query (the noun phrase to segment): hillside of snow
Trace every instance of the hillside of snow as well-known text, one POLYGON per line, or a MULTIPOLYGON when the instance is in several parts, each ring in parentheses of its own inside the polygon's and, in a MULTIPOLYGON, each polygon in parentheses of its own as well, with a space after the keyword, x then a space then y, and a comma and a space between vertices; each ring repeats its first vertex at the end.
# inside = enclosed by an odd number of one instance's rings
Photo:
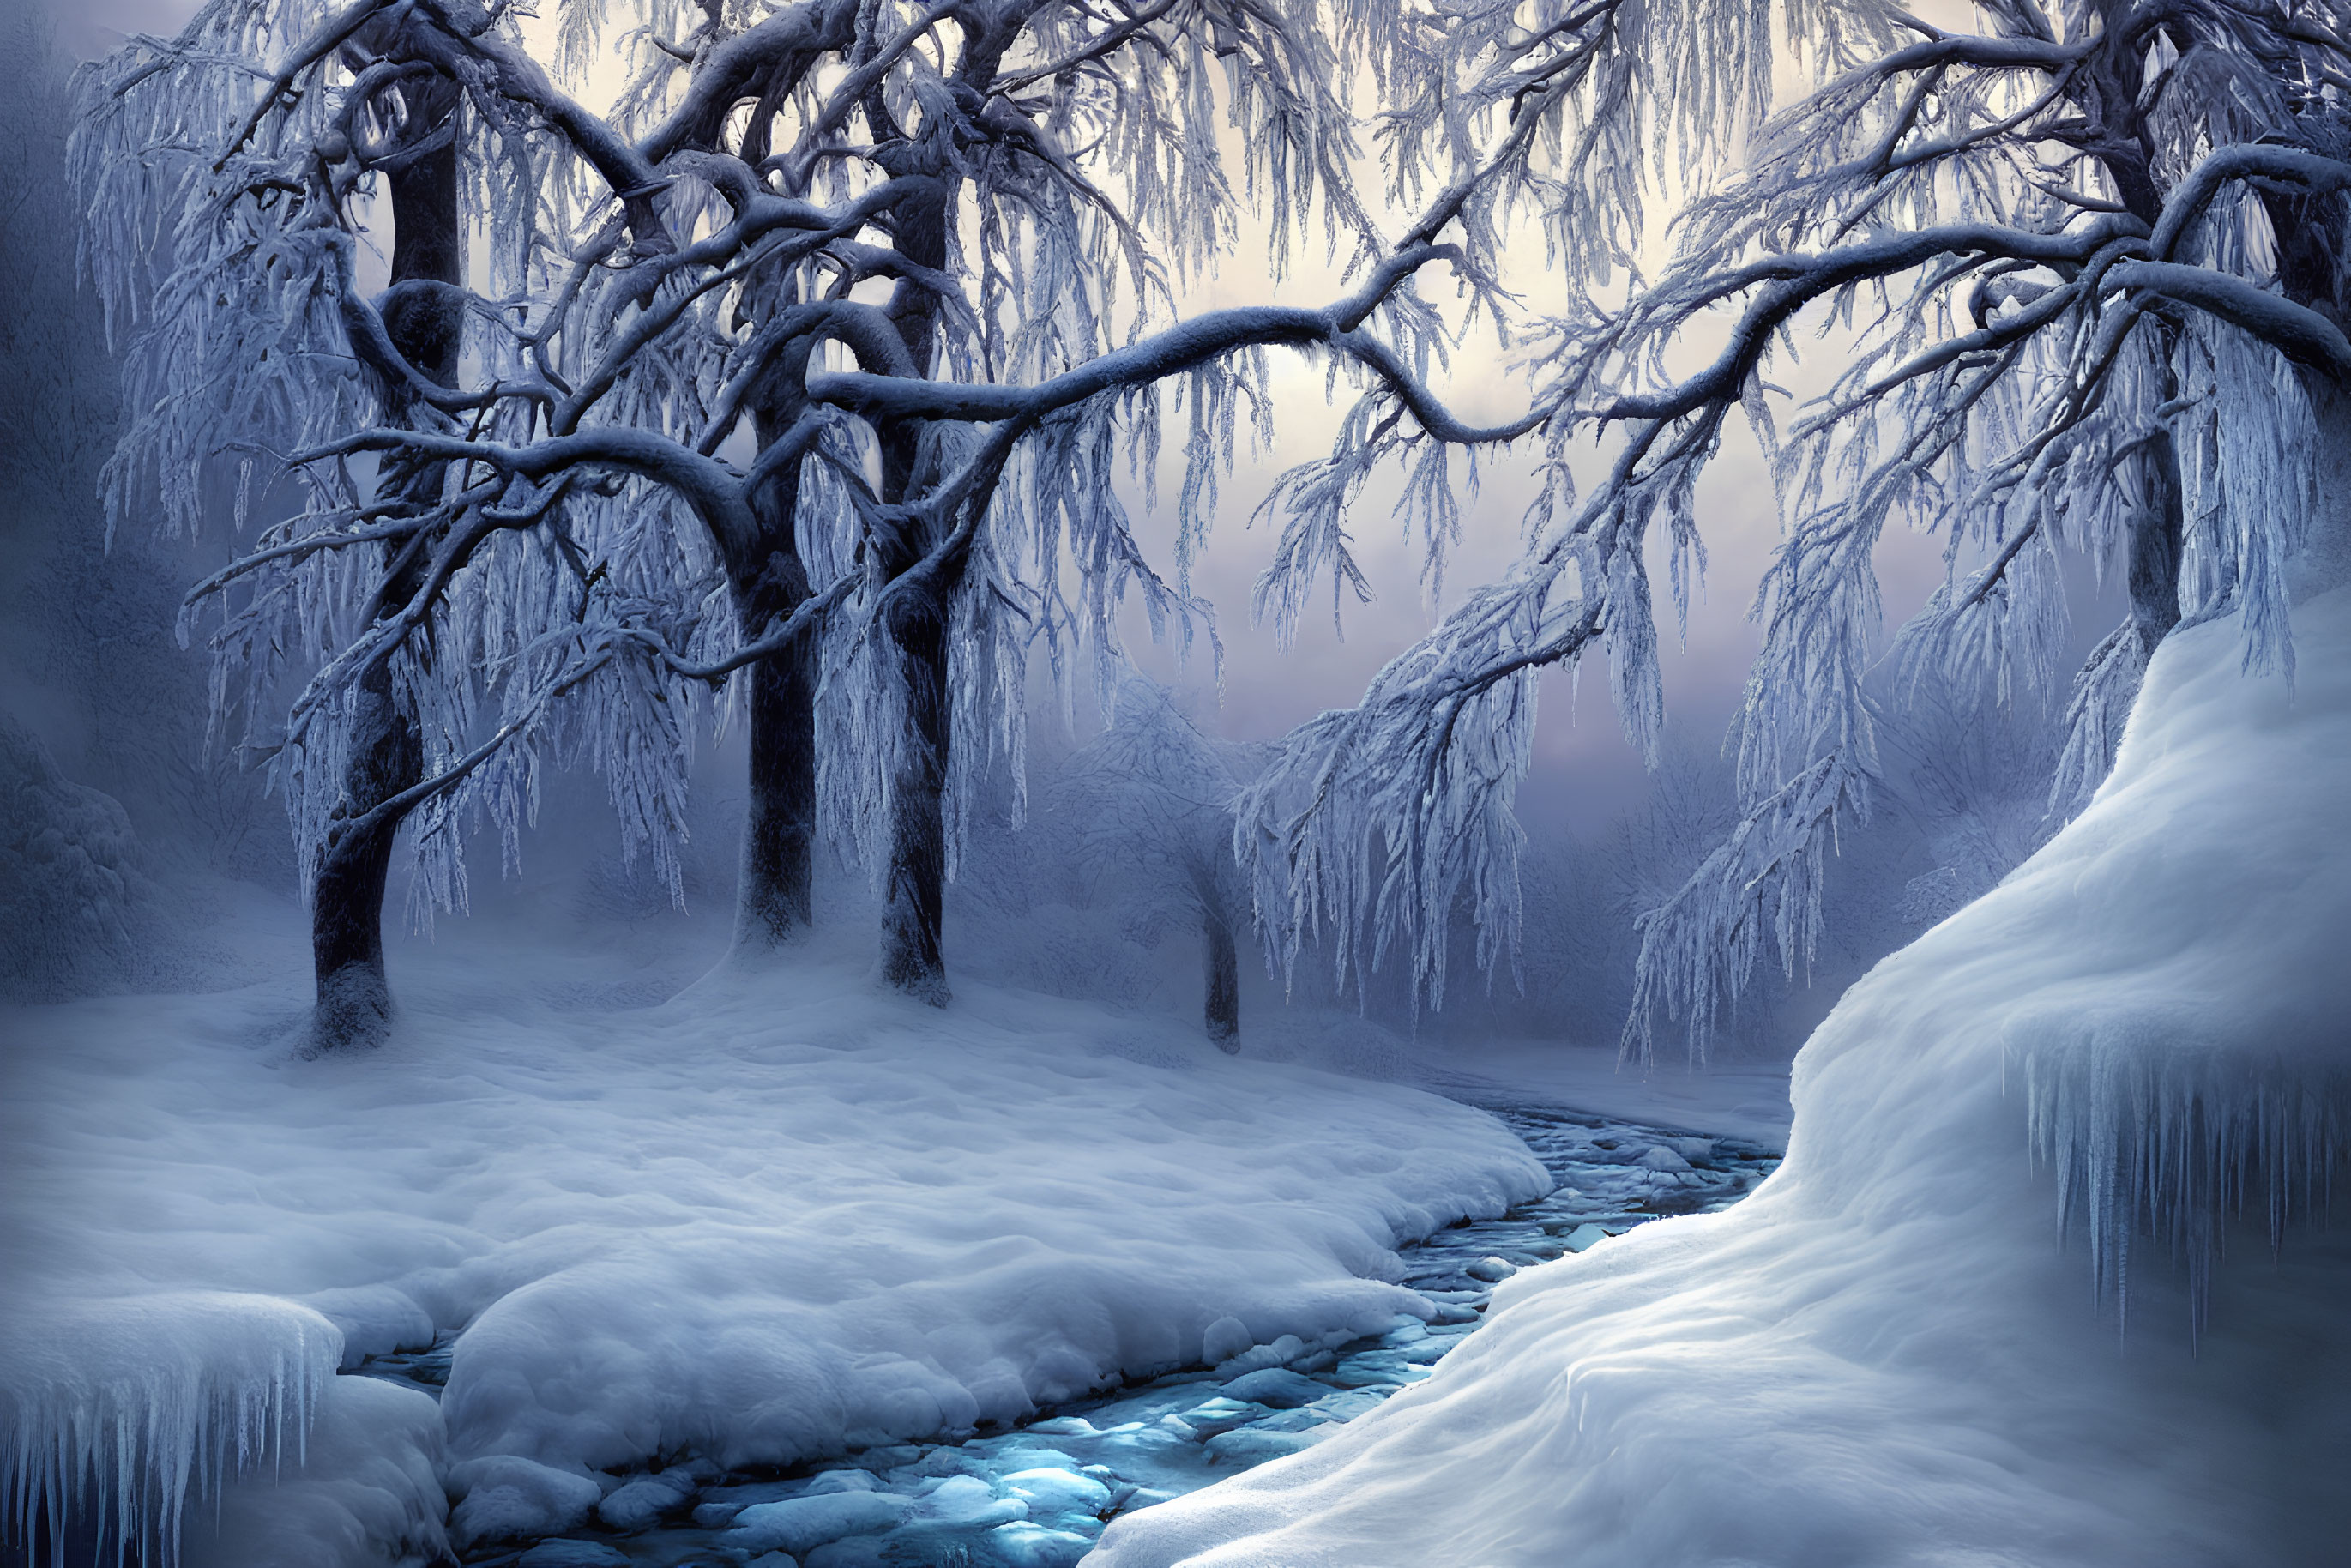
POLYGON ((112 1531, 163 1529, 186 1500, 184 1560, 249 1567, 423 1560, 458 1542, 559 1531, 599 1500, 593 1472, 692 1451, 729 1466, 786 1463, 849 1448, 1011 1421, 1114 1380, 1202 1361, 1205 1343, 1350 1338, 1434 1310, 1394 1280, 1396 1243, 1548 1191, 1542 1166, 1490 1116, 1416 1091, 1220 1053, 1188 1026, 970 984, 945 1011, 880 995, 855 963, 818 956, 759 977, 725 970, 656 1008, 571 1011, 518 948, 471 949, 461 928, 442 935, 450 983, 417 984, 393 1040, 379 1052, 306 1062, 291 1053, 303 973, 215 997, 118 998, 13 1010, 0 1247, 0 1436, 5 1500, 25 1539, 29 1513, 105 1515, 112 1531), (444 1401, 337 1369, 459 1331, 444 1401))
POLYGON ((2114 773, 2088 810, 1996 890, 1881 964, 1846 995, 1796 1061, 1788 1159, 1754 1196, 1727 1213, 1662 1221, 1510 1281, 1485 1326, 1428 1379, 1311 1451, 1114 1523, 1089 1563, 1102 1568, 1662 1568, 2034 1564, 2034 1568, 2341 1563, 2351 1515, 2350 1232, 2318 1225, 2351 1101, 2351 591, 2297 606, 2298 685, 2241 673, 2241 632, 2228 622, 2177 632, 2159 650, 2114 773))

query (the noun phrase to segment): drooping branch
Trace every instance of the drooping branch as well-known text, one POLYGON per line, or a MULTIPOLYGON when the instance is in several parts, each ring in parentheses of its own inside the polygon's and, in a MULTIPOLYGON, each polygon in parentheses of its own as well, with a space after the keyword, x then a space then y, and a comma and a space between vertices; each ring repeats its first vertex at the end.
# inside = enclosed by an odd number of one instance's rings
POLYGON ((734 672, 790 650, 801 641, 815 635, 826 618, 838 610, 861 585, 854 577, 842 576, 820 592, 802 601, 786 620, 722 659, 701 663, 690 662, 664 650, 661 657, 667 668, 684 678, 717 683, 734 672))
POLYGON ((1711 1034, 1726 1009, 1734 1005, 1767 950, 1775 954, 1791 979, 1812 963, 1822 932, 1822 882, 1841 820, 1867 821, 1870 778, 1842 754, 1832 752, 1755 807, 1664 905, 1642 915, 1634 1002, 1620 1047, 1625 1060, 1647 1061, 1653 1054, 1658 1023, 1683 1020, 1690 1060, 1704 1061, 1711 1034))
POLYGON ((574 468, 606 467, 653 481, 683 497, 717 535, 748 539, 756 528, 737 476, 724 464, 653 433, 618 427, 601 427, 518 445, 432 433, 381 427, 358 432, 292 456, 289 465, 299 466, 357 454, 406 450, 425 457, 458 463, 478 463, 497 471, 538 481, 574 468))

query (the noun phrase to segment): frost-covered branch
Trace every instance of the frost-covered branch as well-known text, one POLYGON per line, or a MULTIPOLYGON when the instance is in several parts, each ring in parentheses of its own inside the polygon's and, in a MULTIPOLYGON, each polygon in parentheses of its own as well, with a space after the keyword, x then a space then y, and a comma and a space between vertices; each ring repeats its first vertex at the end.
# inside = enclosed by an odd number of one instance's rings
POLYGON ((579 469, 598 467, 620 470, 653 481, 684 498, 716 534, 747 533, 754 526, 737 476, 724 465, 660 435, 640 430, 603 427, 519 445, 393 427, 360 430, 289 456, 289 466, 299 467, 366 453, 402 451, 464 465, 477 464, 495 472, 539 481, 579 469))
MULTIPOLYGON (((2059 549, 2129 556, 2140 653, 2184 613, 2242 612, 2249 664, 2290 664, 2280 564, 2306 507, 2310 460, 2259 434, 2241 457, 2221 431, 2260 408, 2307 440, 2312 414, 2294 367, 2337 382, 2349 346, 2332 239, 2346 215, 2341 110, 2296 74, 2306 45, 2243 13, 2212 24, 2133 5, 2048 21, 2026 7, 1971 32, 1881 15, 1878 26, 1789 24, 1820 85, 1772 115, 1759 94, 1722 131, 1749 137, 1727 179, 1698 183, 1677 217, 1672 261, 1616 297, 1574 291, 1531 352, 1546 482, 1527 519, 1528 554, 1503 581, 1474 594, 1382 675, 1364 706, 1303 727, 1258 789, 1259 904, 1278 956, 1291 958, 1322 921, 1343 956, 1410 934, 1426 945, 1454 918, 1465 877, 1422 879, 1410 914, 1380 901, 1409 880, 1371 876, 1401 845, 1458 835, 1508 792, 1479 765, 1458 789, 1433 744, 1489 761, 1523 752, 1520 711, 1462 707, 1457 694, 1591 645, 1541 634, 1571 604, 1592 620, 1628 731, 1646 747, 1663 720, 1646 553, 1659 545, 1682 609, 1705 559, 1694 485, 1738 413, 1771 464, 1786 538, 1754 601, 1764 644, 1734 729, 1746 819, 1702 897, 1695 883, 1647 928, 1643 1007, 1691 1019, 1697 1040, 1752 966, 1757 931, 1778 930, 1783 961, 1797 962, 1823 852, 1873 768, 1866 679, 1879 624, 1874 549, 1896 520, 1946 533, 1951 578, 1903 636, 1907 690, 1928 667, 2004 699, 2053 685, 2065 626, 2059 549), (1834 337, 1832 382, 1789 422, 1774 407, 1801 329, 1834 337), (1580 495, 1572 434, 1615 434, 1598 482, 1580 495), (1768 886, 1797 900, 1760 925, 1750 902, 1768 886)), ((1360 587, 1344 515, 1375 463, 1403 455, 1392 411, 1369 403, 1332 458, 1285 476, 1291 520, 1259 603, 1288 625, 1316 571, 1360 587)), ((2063 796, 2093 788, 2136 676, 2111 644, 2085 674, 2063 796)), ((1485 886, 1510 885, 1511 836, 1479 832, 1485 886)), ((1682 110, 1689 78, 1635 74, 1624 85, 1682 110)), ((1514 920, 1507 896, 1476 910, 1481 930, 1514 920)), ((1713 90, 1744 79, 1728 61, 1704 75, 1713 90)), ((1641 1017, 1627 1040, 1645 1049, 1653 1026, 1641 1017)))

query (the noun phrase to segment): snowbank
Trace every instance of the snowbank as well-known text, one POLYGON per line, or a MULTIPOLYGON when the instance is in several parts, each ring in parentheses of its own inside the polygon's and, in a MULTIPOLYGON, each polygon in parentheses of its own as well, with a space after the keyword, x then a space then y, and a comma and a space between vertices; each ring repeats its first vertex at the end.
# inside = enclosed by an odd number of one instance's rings
POLYGON ((1222 1056, 1187 1028, 970 984, 946 1012, 876 994, 852 964, 812 960, 757 980, 725 973, 654 1009, 564 1014, 534 998, 576 988, 558 956, 481 950, 444 929, 440 983, 401 976, 410 1009, 391 1045, 351 1060, 294 1061, 285 1029, 298 1007, 290 984, 215 997, 96 1000, 0 1016, 11 1040, 0 1317, 0 1421, 17 1508, 72 1470, 168 1513, 220 1445, 300 1477, 298 1507, 235 1490, 206 1552, 235 1562, 242 1531, 298 1531, 321 1564, 432 1553, 442 1500, 418 1491, 445 1432, 458 1535, 555 1529, 601 1494, 590 1473, 691 1449, 733 1467, 1011 1420, 1119 1377, 1200 1360, 1205 1332, 1229 1315, 1256 1341, 1371 1332, 1430 1308, 1393 1279, 1395 1243, 1548 1190, 1542 1168, 1491 1118, 1411 1090, 1222 1056), (463 1326, 437 1418, 330 1374, 463 1326))
POLYGON ((427 1395, 366 1376, 329 1377, 322 1386, 298 1462, 248 1468, 211 1501, 191 1508, 182 1526, 182 1568, 305 1568, 364 1563, 373 1568, 444 1568, 448 1562, 443 1474, 448 1469, 438 1409, 427 1395))
POLYGON ((2340 1563, 2351 1505, 2342 1469, 2351 1455, 2351 1235, 2304 1223, 2340 1151, 2351 1049, 2351 596, 2339 591, 2296 609, 2300 689, 2239 674, 2240 632, 2224 623, 2179 633, 2160 651, 2114 776, 2087 813, 1993 892, 1884 962, 1847 994, 1796 1061, 1789 1158, 1754 1197, 1724 1214, 1659 1222, 1504 1284, 1490 1322, 1423 1383, 1311 1451, 1113 1524, 1091 1564, 1366 1568, 1426 1564, 1655 1566, 2340 1563), (2130 1271, 2126 1334, 2111 1291, 2130 1235, 2150 1225, 2168 1240, 2130 1271), (2226 1239, 2200 1348, 2190 1344, 2200 1259, 2226 1239), (2096 1218, 2058 1239, 2060 1176, 2074 1213, 2096 1218))

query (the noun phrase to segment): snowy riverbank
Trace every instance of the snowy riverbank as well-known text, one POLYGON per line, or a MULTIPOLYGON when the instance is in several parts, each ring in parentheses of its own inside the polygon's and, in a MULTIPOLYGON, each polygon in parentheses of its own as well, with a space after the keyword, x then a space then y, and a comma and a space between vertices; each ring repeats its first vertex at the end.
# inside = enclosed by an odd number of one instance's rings
MULTIPOLYGON (((1259 1463, 1316 1446, 1417 1380, 1475 1332, 1499 1280, 1668 1216, 1717 1209, 1736 1202, 1778 1163, 1772 1154, 1740 1141, 1686 1136, 1590 1114, 1523 1104, 1502 1114, 1560 1185, 1551 1195, 1499 1217, 1447 1227, 1400 1250, 1405 1282, 1438 1307, 1434 1322, 1402 1314, 1386 1333, 1337 1345, 1290 1336, 1054 1410, 1050 1417, 1010 1431, 930 1443, 889 1444, 796 1469, 726 1474, 703 1456, 649 1473, 598 1478, 608 1490, 590 1519, 554 1538, 479 1546, 465 1560, 485 1568, 719 1568, 748 1559, 753 1568, 783 1568, 782 1546, 799 1568, 1073 1568, 1113 1520, 1228 1479, 1259 1463)), ((448 1368, 446 1350, 372 1359, 360 1369, 436 1395, 448 1368)), ((1231 1349, 1248 1336, 1231 1321, 1207 1331, 1203 1354, 1231 1349)))
POLYGON ((1497 1292, 1491 1321, 1430 1377, 1314 1449, 1113 1524, 1095 1560, 1105 1568, 1484 1568, 2028 1564, 2040 1568, 2156 1568, 2341 1563, 2351 1517, 2351 1351, 2341 1324, 2351 1285, 2351 1230, 2322 1224, 2351 1111, 2343 1019, 2351 1013, 2351 589, 2296 607, 2297 686, 2242 674, 2241 629, 2228 621, 2177 632, 2158 651, 2113 775, 2088 810, 1995 890, 1883 963, 1848 992, 1797 1060, 1788 1160, 1755 1196, 1726 1212, 1657 1222, 1590 1254, 1519 1274, 1497 1292))
POLYGON ((0 1421, 15 1493, 57 1487, 61 1470, 128 1465, 150 1510, 243 1446, 292 1469, 305 1412, 320 1410, 304 1479, 269 1489, 269 1515, 232 1496, 225 1539, 192 1522, 191 1558, 317 1564, 430 1553, 441 1534, 436 1470, 460 1498, 450 1525, 460 1537, 552 1530, 598 1500, 590 1472, 693 1449, 723 1464, 782 1464, 839 1448, 1009 1421, 1117 1378, 1200 1361, 1211 1326, 1231 1317, 1252 1343, 1374 1333, 1427 1305, 1392 1279, 1395 1243, 1547 1191, 1542 1167, 1489 1117, 1415 1091, 1219 1054, 1187 1028, 972 985, 944 1012, 877 996, 852 965, 815 962, 755 980, 723 973, 657 1009, 559 1013, 521 986, 419 992, 391 1046, 355 1060, 298 1062, 279 1035, 292 993, 283 983, 210 997, 115 999, 14 1012, 6 1259, 12 1354, 0 1375, 0 1421), (332 1371, 462 1326, 444 1402, 332 1371))

